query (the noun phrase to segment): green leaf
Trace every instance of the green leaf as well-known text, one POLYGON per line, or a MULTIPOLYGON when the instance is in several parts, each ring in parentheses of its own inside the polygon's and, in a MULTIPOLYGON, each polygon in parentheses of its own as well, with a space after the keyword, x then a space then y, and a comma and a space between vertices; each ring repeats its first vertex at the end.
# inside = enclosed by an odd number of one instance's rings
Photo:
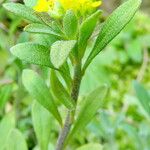
POLYGON ((6 103, 9 99, 11 95, 12 87, 11 85, 6 85, 8 86, 1 87, 0 90, 0 109, 3 109, 6 103))
POLYGON ((48 26, 42 24, 34 23, 32 24, 27 25, 24 29, 26 32, 36 33, 43 34, 48 34, 60 37, 62 35, 60 35, 56 33, 48 26))
POLYGON ((61 117, 57 109, 57 107, 55 103, 54 102, 52 95, 50 93, 49 89, 43 80, 38 74, 31 70, 27 69, 26 68, 23 72, 22 79, 24 85, 27 90, 33 98, 34 98, 44 107, 50 112, 52 113, 54 117, 58 120, 60 124, 62 124, 61 117))
POLYGON ((99 19, 99 17, 101 13, 101 11, 99 10, 97 11, 93 14, 87 18, 86 19, 81 25, 79 32, 79 38, 78 47, 80 55, 80 58, 82 58, 84 54, 87 44, 88 40, 92 34, 94 30, 99 19))
POLYGON ((50 133, 51 129, 52 119, 48 111, 42 106, 37 102, 35 101, 32 107, 32 116, 33 124, 36 135, 38 142, 39 145, 41 150, 47 150, 48 148, 48 146, 50 138, 50 133))
POLYGON ((61 67, 59 72, 63 78, 68 88, 68 90, 71 90, 72 80, 69 66, 66 60, 66 64, 65 62, 61 67))
POLYGON ((26 142, 24 137, 20 131, 16 129, 13 129, 10 133, 8 137, 6 148, 6 150, 28 150, 26 142))
POLYGON ((2 120, 0 123, 0 150, 4 150, 4 149, 7 144, 7 139, 11 130, 15 127, 15 122, 14 113, 10 112, 12 113, 7 114, 2 120))
POLYGON ((77 18, 74 13, 73 11, 69 10, 68 10, 65 15, 63 19, 63 28, 65 33, 69 39, 74 39, 77 33, 78 26, 78 22, 77 18))
POLYGON ((133 82, 133 83, 136 94, 142 106, 148 114, 149 116, 150 114, 150 96, 148 92, 147 92, 145 88, 136 81, 133 82))
POLYGON ((9 11, 28 20, 32 22, 39 23, 41 22, 39 18, 36 16, 34 11, 32 11, 34 10, 22 4, 16 3, 6 3, 2 5, 4 6, 3 7, 9 11))
POLYGON ((103 101, 106 96, 108 89, 108 87, 106 86, 102 86, 98 88, 89 94, 84 100, 83 106, 82 104, 79 114, 80 115, 78 115, 73 128, 71 132, 71 134, 70 134, 68 139, 70 140, 73 137, 71 136, 75 136, 79 131, 83 130, 88 123, 89 123, 96 113, 102 104, 103 101))
POLYGON ((131 20, 138 9, 141 3, 141 0, 129 0, 123 4, 115 10, 105 22, 98 36, 94 46, 84 66, 84 71, 96 55, 98 55, 100 51, 104 49, 107 45, 109 43, 118 35, 121 31, 129 22, 131 20))
POLYGON ((23 0, 26 6, 31 7, 31 8, 36 5, 37 1, 38 0, 23 0))
POLYGON ((58 68, 62 66, 65 62, 71 51, 74 47, 76 43, 76 42, 75 40, 71 40, 69 41, 57 41, 51 46, 51 50, 50 55, 51 61, 56 68, 58 68))
POLYGON ((54 68, 52 64, 51 63, 49 55, 50 51, 48 48, 42 45, 37 44, 28 42, 24 43, 18 44, 14 46, 9 50, 12 52, 13 56, 14 55, 20 59, 28 63, 44 66, 45 66, 49 67, 54 68))
POLYGON ((53 93, 57 99, 61 101, 68 109, 73 109, 75 108, 75 104, 72 102, 74 102, 72 98, 71 98, 69 94, 66 90, 62 84, 59 80, 54 70, 51 70, 51 79, 50 77, 51 82, 51 86, 53 93))
POLYGON ((87 144, 80 147, 75 150, 102 150, 103 149, 101 145, 96 143, 89 143, 91 144, 87 144))

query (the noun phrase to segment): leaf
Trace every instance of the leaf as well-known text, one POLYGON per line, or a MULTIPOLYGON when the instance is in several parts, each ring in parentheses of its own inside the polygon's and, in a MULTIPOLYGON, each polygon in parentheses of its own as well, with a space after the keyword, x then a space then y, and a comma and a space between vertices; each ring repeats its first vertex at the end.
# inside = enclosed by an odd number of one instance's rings
POLYGON ((138 9, 141 3, 141 0, 129 0, 123 4, 115 10, 105 22, 98 36, 94 46, 84 66, 84 71, 96 55, 98 55, 100 51, 104 49, 107 45, 109 43, 118 35, 121 31, 129 22, 131 20, 138 9))
POLYGON ((11 130, 15 127, 15 122, 14 113, 10 112, 12 113, 7 114, 2 120, 0 123, 0 137, 1 135, 0 140, 0 150, 4 150, 4 148, 7 144, 7 139, 11 130))
POLYGON ((28 25, 23 29, 27 32, 35 33, 44 34, 48 34, 60 37, 62 35, 60 35, 56 33, 49 27, 45 25, 36 23, 33 23, 28 25))
POLYGON ((99 10, 97 11, 93 14, 87 18, 86 19, 81 25, 79 32, 79 38, 78 47, 80 55, 80 58, 82 58, 84 54, 87 44, 88 40, 92 34, 96 26, 97 21, 98 22, 100 14, 101 14, 101 11, 99 10))
POLYGON ((80 147, 75 150, 103 150, 102 146, 100 144, 94 143, 89 143, 91 144, 87 144, 80 147))
POLYGON ((77 33, 78 26, 78 22, 77 18, 74 13, 73 11, 69 10, 68 10, 65 15, 63 19, 63 27, 64 31, 68 37, 70 39, 74 39, 77 33))
POLYGON ((24 137, 20 131, 16 129, 13 129, 10 133, 8 137, 6 148, 6 150, 28 150, 26 142, 24 137))
POLYGON ((3 7, 9 11, 28 20, 32 22, 39 23, 41 22, 39 18, 36 16, 34 11, 32 11, 34 10, 22 4, 18 3, 14 3, 10 2, 12 3, 7 3, 3 4, 3 7))
POLYGON ((145 88, 136 81, 133 82, 133 83, 136 94, 142 106, 149 115, 150 117, 150 97, 149 93, 145 90, 145 88))
POLYGON ((66 90, 62 84, 59 80, 54 70, 51 70, 51 76, 50 80, 51 82, 51 86, 53 93, 57 99, 63 103, 68 109, 73 109, 75 108, 75 104, 72 102, 74 102, 72 98, 71 98, 69 94, 66 90))
POLYGON ((66 60, 66 63, 63 64, 60 69, 60 72, 59 72, 63 78, 67 86, 68 90, 71 90, 72 80, 69 66, 66 60))
POLYGON ((50 112, 51 112, 56 119, 57 119, 60 124, 62 124, 61 117, 57 109, 57 107, 55 103, 54 102, 52 95, 51 95, 47 86, 43 80, 38 74, 31 70, 27 69, 26 68, 23 72, 22 79, 24 85, 27 90, 33 98, 34 98, 44 107, 50 112))
POLYGON ((23 0, 26 6, 27 6, 31 8, 36 5, 37 1, 38 0, 23 0))
POLYGON ((50 55, 51 61, 56 68, 58 68, 62 66, 66 60, 69 55, 71 51, 74 47, 76 43, 76 42, 75 40, 72 40, 68 41, 57 41, 51 46, 51 50, 50 55))
POLYGON ((138 39, 134 40, 126 44, 127 46, 127 53, 131 60, 133 60, 135 62, 140 63, 142 60, 142 45, 138 39))
POLYGON ((45 66, 49 67, 54 68, 52 64, 51 63, 49 55, 50 51, 48 48, 42 45, 37 44, 28 42, 24 43, 18 44, 14 46, 10 49, 10 50, 13 55, 24 61, 28 63, 44 66, 45 66))
POLYGON ((50 135, 52 120, 50 115, 48 111, 41 105, 37 102, 36 101, 33 103, 32 110, 32 119, 34 128, 38 142, 41 150, 47 150, 48 148, 49 143, 50 135))
POLYGON ((75 136, 78 132, 79 134, 79 131, 83 130, 88 123, 89 123, 96 113, 98 109, 99 109, 102 104, 103 101, 106 96, 108 89, 108 87, 106 86, 102 86, 96 89, 87 96, 84 100, 83 106, 82 104, 78 117, 77 115, 77 117, 76 122, 75 120, 74 126, 68 139, 70 140, 73 137, 71 136, 75 136))
POLYGON ((11 85, 6 85, 8 86, 1 87, 0 90, 0 109, 3 109, 6 103, 9 99, 11 95, 12 87, 11 85))

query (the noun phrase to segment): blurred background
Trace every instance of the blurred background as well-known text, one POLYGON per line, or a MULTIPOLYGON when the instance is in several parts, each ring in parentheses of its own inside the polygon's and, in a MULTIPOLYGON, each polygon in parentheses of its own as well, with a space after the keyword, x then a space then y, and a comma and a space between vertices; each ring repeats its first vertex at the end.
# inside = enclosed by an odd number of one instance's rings
MULTIPOLYGON (((101 143, 105 150, 150 150, 150 15, 150 0, 144 0, 140 11, 136 15, 129 25, 120 33, 118 37, 113 40, 106 49, 97 56, 87 71, 82 83, 80 93, 81 91, 80 99, 92 90, 97 86, 103 84, 108 84, 110 88, 109 93, 102 107, 90 124, 72 141, 71 145, 73 149, 84 144, 94 142, 101 143)), ((0 145, 6 142, 6 136, 12 127, 17 127, 22 132, 27 142, 29 149, 34 149, 37 144, 32 124, 31 113, 31 107, 32 99, 25 90, 22 84, 21 77, 22 70, 25 68, 33 67, 40 70, 41 74, 44 79, 47 79, 48 75, 48 69, 27 64, 12 56, 9 51, 10 47, 18 43, 29 41, 34 41, 40 43, 44 42, 49 42, 47 36, 32 35, 23 31, 24 26, 28 24, 23 19, 12 14, 3 9, 2 4, 9 0, 0 0, 0 121, 0 145), (6 115, 11 111, 11 119, 4 123, 6 115)), ((123 0, 103 0, 102 10, 104 11, 104 18, 123 2, 123 0)), ((50 150, 53 150, 58 134, 59 128, 53 117, 51 125, 52 127, 50 138, 50 150)), ((4 149, 0 146, 0 150, 4 149)))

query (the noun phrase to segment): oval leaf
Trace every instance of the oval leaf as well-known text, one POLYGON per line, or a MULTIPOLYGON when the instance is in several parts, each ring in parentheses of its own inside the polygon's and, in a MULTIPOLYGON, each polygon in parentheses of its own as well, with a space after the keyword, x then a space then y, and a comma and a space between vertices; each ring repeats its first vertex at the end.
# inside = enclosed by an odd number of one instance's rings
POLYGON ((78 22, 77 18, 74 13, 73 11, 69 10, 68 10, 65 15, 63 19, 63 27, 64 31, 68 38, 73 39, 74 39, 77 33, 78 26, 78 22))
POLYGON ((20 131, 16 129, 14 129, 10 132, 7 142, 6 150, 28 150, 26 142, 24 137, 20 131))
POLYGON ((35 33, 48 34, 56 36, 60 36, 59 37, 61 36, 59 35, 53 31, 50 27, 42 24, 34 23, 32 24, 30 24, 25 27, 24 30, 27 32, 35 33))
POLYGON ((7 139, 11 130, 15 127, 15 120, 14 113, 10 112, 12 113, 7 114, 2 120, 0 123, 0 137, 1 135, 0 140, 0 149, 3 150, 4 150, 4 149, 7 144, 7 139))
POLYGON ((61 101, 68 109, 73 109, 75 106, 76 105, 72 102, 74 102, 71 98, 69 94, 66 90, 62 84, 59 80, 55 72, 55 71, 52 70, 51 73, 51 79, 50 77, 51 82, 51 86, 53 93, 57 99, 61 101))
POLYGON ((54 102, 52 95, 51 95, 47 86, 41 77, 35 72, 31 70, 27 69, 26 68, 23 72, 22 79, 24 85, 27 90, 33 98, 34 98, 44 107, 50 112, 52 113, 54 117, 58 120, 60 124, 62 123, 60 114, 59 113, 57 109, 57 107, 54 102))
POLYGON ((62 66, 65 62, 71 51, 74 47, 76 43, 76 42, 75 40, 72 40, 68 41, 58 41, 54 43, 51 47, 51 50, 50 55, 51 61, 56 68, 58 68, 62 66))
POLYGON ((150 117, 150 96, 148 92, 147 92, 145 88, 136 81, 133 82, 133 83, 135 90, 137 96, 140 102, 145 110, 148 114, 150 117))
POLYGON ((85 51, 88 40, 92 34, 96 26, 97 21, 98 22, 100 14, 101 14, 101 11, 99 10, 93 14, 86 19, 81 25, 79 32, 79 38, 78 47, 80 55, 80 58, 82 58, 84 54, 84 50, 85 51))
POLYGON ((49 141, 50 137, 51 126, 52 120, 50 115, 48 111, 41 105, 37 102, 36 101, 33 103, 32 110, 32 116, 33 124, 36 135, 39 145, 40 149, 43 150, 47 150, 48 148, 49 141))
POLYGON ((98 88, 89 94, 84 100, 84 102, 79 113, 79 115, 78 115, 73 128, 71 132, 71 134, 70 134, 68 139, 70 140, 72 137, 73 136, 79 132, 79 131, 83 130, 88 123, 89 123, 96 113, 102 104, 103 101, 107 94, 108 88, 107 86, 102 86, 98 88))
POLYGON ((100 51, 106 47, 108 43, 118 35, 121 31, 129 22, 131 20, 138 9, 141 3, 141 0, 129 0, 123 4, 115 10, 105 22, 97 38, 95 45, 92 50, 85 64, 84 68, 88 68, 87 67, 96 55, 99 54, 100 51))
POLYGON ((22 4, 18 3, 6 3, 2 5, 4 6, 3 7, 9 11, 28 20, 32 22, 40 23, 41 22, 40 19, 39 20, 37 16, 36 16, 34 11, 32 11, 34 10, 22 4))
POLYGON ((28 63, 44 66, 45 66, 49 67, 54 68, 52 64, 51 63, 49 55, 50 51, 49 49, 42 45, 26 42, 28 43, 24 43, 18 44, 12 47, 10 50, 12 53, 14 55, 20 59, 28 63))

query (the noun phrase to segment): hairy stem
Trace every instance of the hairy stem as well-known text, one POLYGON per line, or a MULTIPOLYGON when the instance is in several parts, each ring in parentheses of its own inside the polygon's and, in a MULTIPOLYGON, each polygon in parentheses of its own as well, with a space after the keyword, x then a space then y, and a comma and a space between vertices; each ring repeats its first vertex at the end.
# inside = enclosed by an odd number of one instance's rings
MULTIPOLYGON (((59 135, 56 147, 56 150, 62 150, 64 146, 65 141, 70 131, 72 123, 73 123, 73 118, 72 114, 74 114, 74 112, 70 111, 68 111, 68 114, 67 114, 65 122, 61 132, 60 131, 60 135, 59 135)), ((76 103, 78 98, 80 86, 82 75, 81 74, 81 64, 77 64, 74 69, 74 77, 72 86, 71 95, 72 98, 76 103)))

